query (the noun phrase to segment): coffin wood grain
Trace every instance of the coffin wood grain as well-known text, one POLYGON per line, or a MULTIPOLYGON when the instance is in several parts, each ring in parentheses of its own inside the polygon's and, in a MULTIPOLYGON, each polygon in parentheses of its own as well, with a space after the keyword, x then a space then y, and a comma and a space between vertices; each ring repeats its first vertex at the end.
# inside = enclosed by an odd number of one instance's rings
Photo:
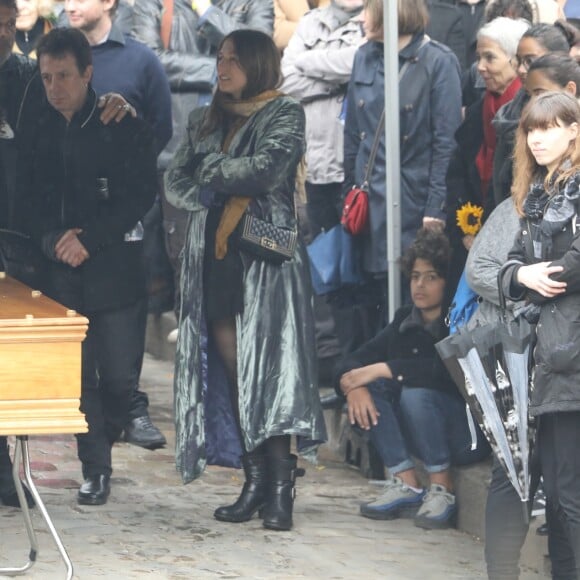
POLYGON ((81 344, 86 335, 89 320, 7 276, 0 274, 0 434, 7 435, 80 433, 87 431, 86 421, 79 409, 81 374, 81 344))

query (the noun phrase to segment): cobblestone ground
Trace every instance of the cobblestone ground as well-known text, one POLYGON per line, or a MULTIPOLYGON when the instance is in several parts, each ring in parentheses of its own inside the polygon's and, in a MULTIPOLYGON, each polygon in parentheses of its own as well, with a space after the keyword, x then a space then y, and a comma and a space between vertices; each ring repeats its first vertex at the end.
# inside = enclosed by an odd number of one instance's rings
MULTIPOLYGON (((173 465, 173 448, 171 364, 147 358, 142 382, 151 399, 151 416, 168 437, 168 448, 151 452, 126 444, 118 444, 114 451, 114 472, 111 497, 105 507, 78 506, 74 498, 81 478, 74 437, 31 438, 30 444, 34 475, 41 494, 75 566, 75 577, 82 580, 103 579, 293 579, 297 578, 326 579, 374 578, 404 580, 485 579, 481 542, 457 531, 427 532, 414 527, 411 521, 376 522, 357 516, 358 504, 373 497, 376 490, 356 472, 340 464, 322 461, 317 468, 306 464, 307 476, 299 481, 295 513, 295 529, 290 532, 271 532, 263 530, 258 519, 238 525, 218 523, 212 516, 215 507, 234 498, 241 484, 240 471, 211 467, 201 479, 186 486, 182 485, 173 465)), ((22 565, 29 549, 19 510, 0 507, 0 566, 22 565)), ((64 578, 64 567, 38 513, 34 513, 34 521, 39 534, 40 552, 36 565, 24 578, 47 580, 64 578)), ((542 578, 534 574, 524 574, 521 580, 533 580, 542 578)))

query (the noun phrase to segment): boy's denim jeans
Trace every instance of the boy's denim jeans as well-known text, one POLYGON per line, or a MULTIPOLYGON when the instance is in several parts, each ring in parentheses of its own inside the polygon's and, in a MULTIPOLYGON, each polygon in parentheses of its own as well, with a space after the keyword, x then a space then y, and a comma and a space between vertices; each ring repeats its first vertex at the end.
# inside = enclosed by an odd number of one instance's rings
POLYGON ((463 465, 483 460, 490 452, 489 446, 478 426, 472 422, 473 436, 468 422, 465 404, 461 398, 433 389, 400 386, 391 380, 377 380, 368 387, 380 416, 377 425, 370 430, 371 440, 391 475, 413 468, 414 464, 411 455, 418 457, 424 464, 428 473, 435 473, 447 470, 452 465, 463 465), (473 438, 476 445, 472 450, 473 438))

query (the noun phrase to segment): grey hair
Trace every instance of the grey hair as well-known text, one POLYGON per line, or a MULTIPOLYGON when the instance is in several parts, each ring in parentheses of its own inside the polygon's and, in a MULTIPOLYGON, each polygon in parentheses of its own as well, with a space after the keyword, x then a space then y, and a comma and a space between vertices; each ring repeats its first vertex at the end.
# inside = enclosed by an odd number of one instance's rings
POLYGON ((522 19, 513 19, 505 17, 499 17, 484 25, 477 34, 477 40, 483 37, 488 39, 498 44, 510 59, 516 56, 519 41, 530 26, 529 21, 522 19))

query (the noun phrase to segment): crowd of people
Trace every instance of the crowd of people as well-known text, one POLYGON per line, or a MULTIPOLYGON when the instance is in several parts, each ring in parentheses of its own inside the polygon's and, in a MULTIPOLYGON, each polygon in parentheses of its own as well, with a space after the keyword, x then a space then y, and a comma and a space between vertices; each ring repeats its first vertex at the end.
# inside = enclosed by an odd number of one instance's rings
MULTIPOLYGON (((291 530, 299 454, 311 457, 326 435, 318 384, 330 378, 351 425, 363 429, 384 465, 386 480, 378 498, 359 507, 361 516, 387 520, 410 517, 419 528, 444 529, 455 525, 458 509, 450 467, 484 460, 492 452, 434 347, 450 332, 444 321, 462 274, 481 300, 469 327, 499 321, 500 290, 508 297, 509 317, 525 316, 538 327, 530 412, 539 422, 535 472, 544 478, 553 578, 580 578, 580 488, 576 483, 580 463, 574 434, 580 425, 577 294, 579 290, 577 222, 580 160, 580 5, 571 0, 398 0, 401 220, 401 272, 388 272, 386 240, 385 90, 383 0, 198 0, 192 3, 181 0, 0 0, 0 248, 23 246, 39 260, 33 283, 49 296, 89 317, 89 331, 83 344, 81 406, 90 430, 76 437, 83 478, 76 500, 83 505, 103 505, 111 494, 112 446, 120 439, 153 450, 167 443, 149 416, 147 394, 139 389, 147 315, 173 309, 177 317, 175 379, 176 466, 186 484, 201 475, 207 463, 243 468, 245 481, 236 502, 215 509, 216 520, 239 524, 258 514, 267 530, 291 530), (362 187, 368 204, 368 219, 352 238, 362 282, 326 296, 313 297, 306 243, 340 225, 345 196, 354 185, 362 187), (387 278, 404 275, 403 307, 388 313, 387 278), (425 467, 427 483, 418 475, 417 460, 425 467)), ((517 579, 519 556, 528 528, 518 496, 499 461, 494 457, 486 514, 486 557, 489 579, 517 579)), ((0 437, 0 502, 18 507, 7 441, 0 437)))

